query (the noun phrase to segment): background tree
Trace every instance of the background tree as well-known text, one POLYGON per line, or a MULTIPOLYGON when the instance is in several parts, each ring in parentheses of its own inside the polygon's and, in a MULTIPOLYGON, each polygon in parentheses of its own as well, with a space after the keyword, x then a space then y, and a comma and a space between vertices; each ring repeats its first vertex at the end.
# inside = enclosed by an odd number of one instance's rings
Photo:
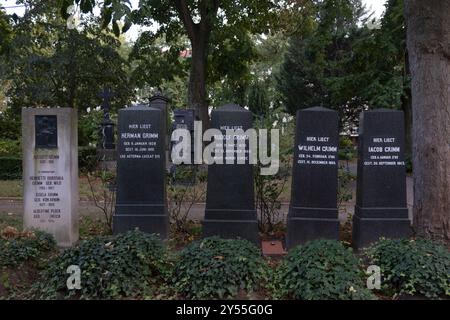
POLYGON ((449 241, 450 237, 450 122, 450 13, 450 0, 406 0, 405 7, 407 22, 407 42, 412 80, 413 140, 414 192, 414 224, 417 234, 424 237, 449 241))
POLYGON ((303 27, 291 37, 284 61, 277 77, 278 89, 281 93, 284 105, 289 113, 294 114, 299 109, 317 106, 329 107, 337 110, 340 114, 342 123, 352 122, 357 116, 363 104, 353 90, 354 79, 349 64, 353 56, 353 47, 356 40, 364 36, 365 29, 360 27, 365 11, 360 0, 326 0, 324 1, 312 1, 312 6, 309 13, 310 19, 304 19, 303 27))
POLYGON ((365 32, 365 36, 355 42, 353 48, 354 54, 347 68, 354 73, 354 91, 370 109, 381 108, 398 109, 404 111, 405 118, 407 155, 411 157, 411 131, 412 123, 410 81, 409 69, 406 46, 406 25, 405 25, 403 0, 388 0, 386 4, 386 10, 378 26, 365 32))
POLYGON ((4 54, 7 50, 13 34, 12 28, 10 24, 10 20, 8 16, 7 16, 3 10, 4 10, 0 5, 0 55, 4 54))
POLYGON ((101 99, 99 92, 105 86, 111 87, 116 93, 116 103, 122 107, 132 94, 128 84, 126 60, 121 57, 117 50, 120 46, 120 42, 113 36, 99 30, 95 21, 88 20, 79 30, 69 30, 57 10, 47 2, 26 0, 27 9, 23 17, 15 17, 14 24, 14 35, 11 41, 10 49, 6 57, 7 65, 5 76, 10 82, 8 94, 11 98, 11 108, 18 114, 23 106, 57 106, 77 108, 83 110, 100 105, 101 99))
MULTIPOLYGON (((270 18, 274 12, 275 4, 272 0, 244 0, 240 1, 224 0, 161 0, 157 1, 151 0, 141 0, 137 11, 131 12, 129 1, 121 0, 108 0, 103 2, 102 11, 104 26, 112 22, 113 29, 116 34, 128 30, 131 21, 143 25, 157 25, 158 29, 153 33, 151 38, 158 38, 164 33, 167 43, 171 43, 184 34, 189 40, 192 52, 190 67, 188 89, 188 103, 190 107, 194 107, 200 119, 206 124, 208 120, 207 82, 208 72, 208 53, 215 49, 220 51, 220 47, 211 45, 227 44, 224 40, 225 34, 230 42, 244 40, 248 33, 267 32, 270 25, 270 18), (118 22, 120 18, 124 20, 123 29, 120 28, 118 22)), ((83 12, 90 12, 95 4, 95 0, 76 0, 83 12)), ((64 14, 67 8, 72 2, 68 0, 63 0, 61 9, 64 14)), ((227 67, 233 68, 232 64, 227 67)))

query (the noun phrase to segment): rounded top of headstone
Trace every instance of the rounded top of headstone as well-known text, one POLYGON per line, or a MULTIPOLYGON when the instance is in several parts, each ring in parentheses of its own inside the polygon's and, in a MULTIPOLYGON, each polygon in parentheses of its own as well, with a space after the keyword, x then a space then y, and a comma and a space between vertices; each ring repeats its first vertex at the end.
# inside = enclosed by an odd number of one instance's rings
POLYGON ((169 101, 169 97, 168 99, 167 97, 163 95, 161 91, 157 91, 153 96, 149 98, 149 101, 152 102, 159 100, 161 100, 167 102, 169 101))
POLYGON ((301 111, 309 111, 318 112, 316 111, 325 112, 334 112, 336 111, 328 108, 327 108, 319 106, 315 106, 317 107, 313 107, 300 110, 301 111))
POLYGON ((231 104, 227 104, 215 110, 215 111, 234 112, 251 112, 236 104, 230 103, 231 104))
POLYGON ((376 113, 393 112, 401 112, 401 110, 392 109, 384 108, 381 108, 377 109, 372 109, 364 112, 376 113))
POLYGON ((135 104, 137 105, 132 105, 128 107, 122 109, 122 110, 129 111, 149 110, 160 110, 160 109, 150 106, 143 104, 135 104))

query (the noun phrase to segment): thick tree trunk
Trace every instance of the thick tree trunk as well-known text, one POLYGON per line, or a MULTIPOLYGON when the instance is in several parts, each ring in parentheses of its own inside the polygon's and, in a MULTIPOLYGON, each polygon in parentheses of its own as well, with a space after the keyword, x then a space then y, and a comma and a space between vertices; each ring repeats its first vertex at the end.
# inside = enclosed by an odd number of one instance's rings
MULTIPOLYGON (((412 155, 412 111, 411 94, 411 90, 409 87, 404 93, 402 99, 402 110, 404 111, 405 129, 405 152, 409 159, 412 155)), ((410 75, 409 56, 406 50, 405 57, 405 69, 404 82, 409 81, 410 75)))
POLYGON ((406 0, 407 40, 412 80, 413 137, 414 195, 414 226, 418 235, 429 238, 449 241, 450 237, 450 0, 406 0))
POLYGON ((199 11, 201 18, 200 22, 194 23, 191 10, 187 1, 181 0, 173 0, 173 3, 183 24, 192 46, 192 61, 188 89, 188 99, 189 107, 193 107, 196 112, 196 116, 202 121, 204 131, 209 127, 209 120, 207 96, 206 90, 208 46, 210 34, 214 23, 214 18, 217 14, 220 0, 202 0, 199 4, 199 11))
POLYGON ((192 50, 192 60, 188 88, 188 100, 189 106, 195 109, 196 115, 203 124, 203 129, 206 130, 209 125, 209 120, 207 96, 206 90, 207 70, 207 41, 201 37, 199 39, 195 38, 191 40, 192 50))

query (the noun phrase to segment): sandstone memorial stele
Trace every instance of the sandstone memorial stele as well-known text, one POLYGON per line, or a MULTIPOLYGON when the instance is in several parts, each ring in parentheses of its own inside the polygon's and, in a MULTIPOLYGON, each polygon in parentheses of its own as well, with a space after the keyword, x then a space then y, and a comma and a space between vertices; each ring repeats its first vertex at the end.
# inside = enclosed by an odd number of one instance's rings
POLYGON ((22 108, 23 177, 24 195, 24 228, 42 230, 53 235, 58 245, 62 247, 72 246, 79 239, 78 194, 78 159, 77 114, 75 109, 69 108, 22 108))

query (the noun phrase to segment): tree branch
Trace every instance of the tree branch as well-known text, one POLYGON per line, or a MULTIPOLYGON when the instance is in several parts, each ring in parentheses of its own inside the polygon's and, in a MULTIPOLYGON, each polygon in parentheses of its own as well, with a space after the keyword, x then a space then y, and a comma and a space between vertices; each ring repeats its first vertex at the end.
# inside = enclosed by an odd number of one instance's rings
POLYGON ((181 0, 173 0, 173 2, 181 20, 182 20, 183 24, 184 25, 187 32, 188 37, 189 37, 191 41, 194 37, 195 35, 195 24, 192 19, 192 17, 187 4, 187 1, 181 0))
POLYGON ((208 32, 211 30, 213 23, 213 18, 215 18, 217 14, 219 6, 220 0, 203 0, 200 5, 200 12, 201 18, 200 27, 204 32, 208 32), (208 4, 211 3, 211 5, 208 4))

